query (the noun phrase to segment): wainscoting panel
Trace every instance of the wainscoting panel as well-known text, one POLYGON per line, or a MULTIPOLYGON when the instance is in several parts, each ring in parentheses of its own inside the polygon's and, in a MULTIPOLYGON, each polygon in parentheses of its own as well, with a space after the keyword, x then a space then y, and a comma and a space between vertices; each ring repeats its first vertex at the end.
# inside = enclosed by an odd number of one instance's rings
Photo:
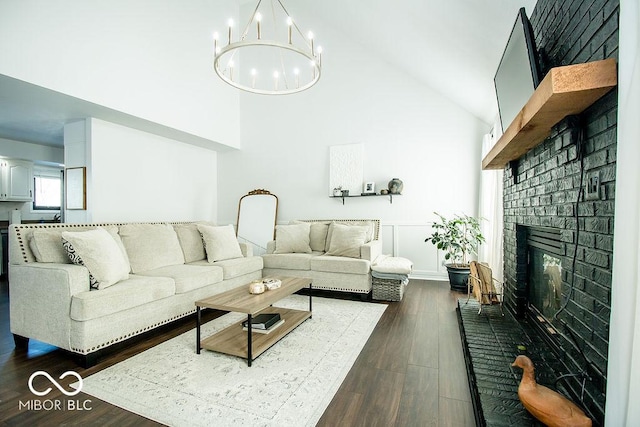
POLYGON ((440 280, 448 280, 446 270, 442 264, 443 254, 439 251, 429 242, 424 241, 431 232, 431 225, 424 223, 394 222, 384 221, 381 225, 381 237, 383 241, 383 254, 385 254, 407 258, 413 262, 413 271, 410 277, 419 279, 440 280))

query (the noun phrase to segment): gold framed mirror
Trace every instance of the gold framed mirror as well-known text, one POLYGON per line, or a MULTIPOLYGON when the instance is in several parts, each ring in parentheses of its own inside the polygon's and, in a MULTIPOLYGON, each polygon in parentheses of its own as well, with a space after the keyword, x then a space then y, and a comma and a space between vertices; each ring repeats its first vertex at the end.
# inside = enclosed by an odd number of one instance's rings
POLYGON ((241 197, 239 202, 236 231, 239 242, 250 244, 253 248, 253 255, 261 255, 266 253, 266 247, 268 242, 275 239, 275 228, 277 217, 278 197, 266 190, 262 189, 256 189, 241 197))

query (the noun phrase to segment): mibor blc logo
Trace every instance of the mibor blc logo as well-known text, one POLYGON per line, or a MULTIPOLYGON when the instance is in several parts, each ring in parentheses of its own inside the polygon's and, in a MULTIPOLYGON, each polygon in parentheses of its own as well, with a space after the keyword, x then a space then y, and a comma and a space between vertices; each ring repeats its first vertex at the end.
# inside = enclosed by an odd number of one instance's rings
POLYGON ((47 378, 58 390, 67 396, 74 396, 80 393, 83 384, 82 379, 80 375, 73 371, 68 371, 62 374, 58 379, 63 379, 68 376, 72 376, 76 378, 79 382, 78 388, 70 392, 64 389, 55 379, 50 376, 50 374, 44 371, 35 371, 30 377, 28 383, 29 388, 31 392, 35 395, 40 396, 44 396, 50 393, 53 388, 49 387, 43 391, 39 391, 34 388, 33 383, 34 378, 38 376, 43 376, 47 378))
MULTIPOLYGON (((50 411, 84 411, 91 410, 91 400, 88 399, 83 401, 77 400, 46 399, 46 400, 32 399, 25 402, 19 401, 19 410, 50 411)), ((74 377, 77 381, 77 388, 69 391, 64 387, 46 371, 36 371, 29 377, 28 384, 29 389, 35 396, 42 397, 47 395, 54 389, 50 386, 42 389, 34 387, 34 379, 40 376, 44 377, 63 394, 68 397, 72 397, 81 392, 83 384, 82 377, 77 373, 73 371, 64 372, 58 379, 61 380, 69 376, 74 377)))

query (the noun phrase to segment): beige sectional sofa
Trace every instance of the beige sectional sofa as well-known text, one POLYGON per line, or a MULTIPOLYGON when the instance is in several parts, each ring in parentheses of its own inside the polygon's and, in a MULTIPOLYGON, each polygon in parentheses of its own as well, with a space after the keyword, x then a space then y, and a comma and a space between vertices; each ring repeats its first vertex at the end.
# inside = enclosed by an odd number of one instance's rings
POLYGON ((367 294, 372 290, 371 265, 382 252, 382 243, 379 237, 380 220, 305 220, 301 221, 293 221, 289 224, 276 226, 276 240, 268 243, 266 254, 262 255, 264 266, 264 276, 279 275, 309 278, 313 280, 313 288, 367 294))
POLYGON ((101 349, 195 312, 194 301, 262 278, 263 258, 250 254, 250 248, 237 242, 232 226, 216 227, 203 223, 118 223, 114 224, 53 224, 11 225, 9 233, 10 264, 9 271, 11 330, 18 343, 33 338, 59 347, 82 356, 87 365, 92 364, 101 349))

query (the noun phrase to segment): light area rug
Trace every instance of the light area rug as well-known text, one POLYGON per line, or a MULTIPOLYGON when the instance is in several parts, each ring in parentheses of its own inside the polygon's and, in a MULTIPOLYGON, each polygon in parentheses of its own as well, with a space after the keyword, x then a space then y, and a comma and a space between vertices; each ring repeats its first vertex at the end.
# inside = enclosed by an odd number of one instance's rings
MULTIPOLYGON (((256 359, 250 368, 244 359, 204 350, 198 355, 195 351, 195 329, 181 335, 84 379, 82 391, 97 398, 161 423, 173 426, 312 426, 316 424, 341 384, 387 306, 383 304, 313 297, 313 316, 256 359)), ((231 324, 244 319, 246 314, 229 313, 202 326, 202 336, 206 337, 231 324)), ((275 305, 284 307, 308 310, 308 296, 292 295, 275 305)))

